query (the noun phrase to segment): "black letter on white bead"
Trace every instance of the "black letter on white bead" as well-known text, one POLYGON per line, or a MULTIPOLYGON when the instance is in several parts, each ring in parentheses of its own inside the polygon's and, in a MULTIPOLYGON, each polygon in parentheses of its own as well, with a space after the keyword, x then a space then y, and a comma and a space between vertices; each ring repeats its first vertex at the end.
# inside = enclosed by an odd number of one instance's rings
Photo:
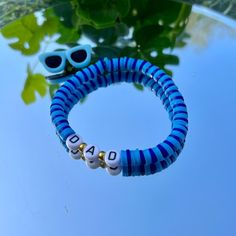
POLYGON ((69 152, 70 156, 74 159, 78 159, 77 160, 81 158, 81 154, 80 154, 79 150, 70 150, 69 152))
POLYGON ((107 163, 107 166, 114 168, 118 166, 120 166, 120 156, 118 152, 111 150, 107 152, 106 153, 104 158, 106 165, 107 163))
POLYGON ((85 160, 93 161, 98 160, 99 150, 100 149, 96 146, 94 145, 90 145, 90 144, 86 146, 83 152, 84 156, 87 159, 85 160))
POLYGON ((79 141, 80 138, 76 135, 75 135, 68 140, 72 143, 77 143, 75 142, 79 141))
POLYGON ((67 139, 66 142, 67 147, 71 150, 76 150, 78 149, 80 144, 82 143, 82 139, 79 135, 75 134, 70 135, 67 139))
POLYGON ((114 176, 119 174, 121 171, 121 167, 119 166, 112 168, 114 167, 110 167, 108 166, 107 165, 106 170, 109 174, 114 176))
POLYGON ((117 155, 117 153, 113 151, 110 151, 108 156, 108 160, 115 160, 117 155))
POLYGON ((91 153, 89 154, 93 155, 95 150, 95 146, 92 146, 88 149, 87 149, 85 153, 91 153))

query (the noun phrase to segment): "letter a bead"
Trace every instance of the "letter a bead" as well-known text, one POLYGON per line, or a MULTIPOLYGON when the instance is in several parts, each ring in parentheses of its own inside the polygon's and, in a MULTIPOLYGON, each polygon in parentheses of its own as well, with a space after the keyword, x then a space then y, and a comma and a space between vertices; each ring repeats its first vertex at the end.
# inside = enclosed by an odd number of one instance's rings
POLYGON ((94 145, 87 145, 84 150, 83 153, 83 154, 86 159, 86 160, 91 161, 93 161, 98 160, 98 156, 100 151, 98 147, 94 145))
POLYGON ((99 167, 100 166, 100 162, 98 159, 94 161, 85 160, 87 161, 85 161, 87 166, 92 169, 95 169, 99 167))
POLYGON ((74 135, 70 135, 66 140, 66 143, 67 147, 71 150, 77 150, 82 142, 82 138, 78 135, 76 134, 72 134, 74 135))

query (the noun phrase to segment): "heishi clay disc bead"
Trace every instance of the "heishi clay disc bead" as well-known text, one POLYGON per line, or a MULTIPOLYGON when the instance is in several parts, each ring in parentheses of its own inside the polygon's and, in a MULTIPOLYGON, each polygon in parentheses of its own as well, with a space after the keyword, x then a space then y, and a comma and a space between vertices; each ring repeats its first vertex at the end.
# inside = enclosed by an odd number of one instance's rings
POLYGON ((77 150, 82 142, 83 142, 81 137, 77 134, 73 134, 71 135, 66 139, 66 143, 67 147, 71 150, 77 150))
POLYGON ((105 155, 104 160, 107 166, 115 168, 115 167, 120 166, 120 163, 121 161, 119 152, 112 150, 108 150, 110 151, 107 151, 105 155))
POLYGON ((71 76, 56 92, 53 98, 50 110, 51 119, 56 129, 58 135, 63 145, 73 158, 77 159, 81 153, 81 159, 85 160, 87 166, 94 169, 100 166, 105 169, 111 175, 118 175, 121 171, 123 176, 141 176, 154 174, 163 170, 175 162, 184 147, 185 142, 188 130, 188 114, 186 105, 183 97, 178 88, 170 76, 157 66, 147 61, 140 59, 125 57, 119 58, 103 58, 85 68, 80 70, 71 76), (156 144, 150 148, 142 149, 135 148, 134 150, 127 149, 123 149, 119 151, 112 150, 106 151, 99 151, 98 147, 91 145, 84 145, 84 148, 81 147, 82 139, 70 126, 68 120, 68 116, 72 108, 83 98, 92 92, 102 87, 106 87, 119 82, 137 83, 149 88, 162 102, 164 107, 168 113, 171 124, 171 130, 168 136, 160 143, 156 144), (75 152, 79 149, 79 153, 75 152))
POLYGON ((90 145, 90 144, 86 146, 83 152, 83 154, 86 160, 90 161, 94 161, 98 159, 99 151, 100 151, 98 147, 94 145, 90 145))

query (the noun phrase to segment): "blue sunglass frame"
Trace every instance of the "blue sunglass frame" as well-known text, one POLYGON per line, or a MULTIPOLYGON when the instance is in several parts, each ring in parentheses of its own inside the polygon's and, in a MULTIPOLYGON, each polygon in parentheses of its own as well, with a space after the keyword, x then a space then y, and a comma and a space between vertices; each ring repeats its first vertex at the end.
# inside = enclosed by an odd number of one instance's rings
POLYGON ((60 72, 64 70, 66 64, 66 60, 68 60, 70 64, 76 68, 81 68, 86 66, 90 63, 92 50, 90 45, 79 45, 81 46, 76 46, 67 50, 61 51, 57 51, 42 53, 44 54, 39 55, 39 59, 42 64, 47 71, 53 73, 55 73, 60 72), (78 51, 81 50, 85 50, 87 54, 87 56, 85 60, 81 62, 76 62, 71 58, 71 54, 74 52, 78 51), (46 59, 52 56, 58 56, 61 58, 61 62, 59 66, 55 68, 49 67, 46 63, 46 59))

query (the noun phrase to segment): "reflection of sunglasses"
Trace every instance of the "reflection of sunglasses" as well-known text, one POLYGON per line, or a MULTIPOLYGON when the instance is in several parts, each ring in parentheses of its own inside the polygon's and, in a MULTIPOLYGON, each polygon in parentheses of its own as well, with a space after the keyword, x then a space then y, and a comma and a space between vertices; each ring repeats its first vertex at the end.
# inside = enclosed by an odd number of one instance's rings
POLYGON ((87 66, 90 62, 91 58, 91 46, 89 45, 84 45, 80 46, 77 46, 67 50, 61 51, 48 52, 40 55, 39 58, 40 62, 42 63, 46 70, 52 73, 56 73, 64 70, 66 63, 66 59, 68 60, 70 64, 76 68, 79 68, 87 66))

